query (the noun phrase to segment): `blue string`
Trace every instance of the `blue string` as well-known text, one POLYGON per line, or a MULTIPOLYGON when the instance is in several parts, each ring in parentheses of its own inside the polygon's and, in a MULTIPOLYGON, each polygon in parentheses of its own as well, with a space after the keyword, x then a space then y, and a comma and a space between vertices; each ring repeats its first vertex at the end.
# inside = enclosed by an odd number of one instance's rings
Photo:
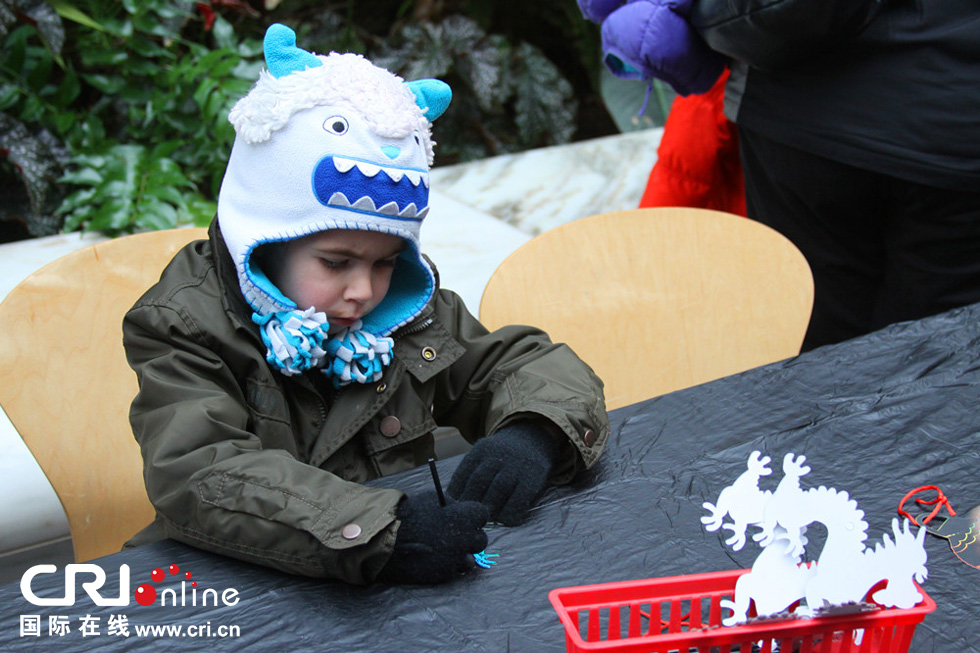
POLYGON ((477 565, 483 568, 489 569, 500 561, 490 559, 499 557, 499 554, 487 554, 485 550, 473 555, 477 565))
POLYGON ((642 117, 648 105, 649 100, 650 96, 653 86, 653 79, 651 79, 647 85, 645 97, 644 102, 638 114, 637 113, 638 117, 642 117))

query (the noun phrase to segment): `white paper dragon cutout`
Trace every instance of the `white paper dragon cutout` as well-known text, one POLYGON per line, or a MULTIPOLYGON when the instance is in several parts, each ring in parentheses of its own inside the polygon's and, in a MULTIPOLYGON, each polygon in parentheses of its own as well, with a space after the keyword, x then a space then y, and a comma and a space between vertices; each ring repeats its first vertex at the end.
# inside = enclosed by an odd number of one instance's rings
POLYGON ((892 521, 894 540, 886 534, 873 548, 865 547, 868 525, 864 520, 864 514, 846 492, 822 486, 804 490, 799 480, 810 472, 803 455, 785 454, 782 467, 784 475, 774 492, 759 489, 759 479, 772 473, 768 466, 771 459, 757 451, 750 455, 745 472, 719 495, 717 505, 706 502, 702 506, 712 514, 701 518, 708 532, 723 528, 734 533, 725 542, 737 551, 745 545, 747 526, 757 526, 761 530, 752 537, 763 549, 749 572, 742 575, 735 584, 734 601, 722 601, 721 606, 733 612, 722 621, 726 627, 746 621, 752 601, 758 616, 774 615, 801 601, 794 614, 808 617, 828 609, 862 602, 869 591, 884 580, 888 583, 870 597, 884 607, 911 608, 923 598, 912 581, 924 582, 927 575, 923 528, 913 535, 907 520, 901 529, 897 518, 892 521), (818 521, 827 529, 826 542, 815 564, 801 564, 807 541, 806 528, 818 521), (723 522, 727 515, 732 522, 723 522))

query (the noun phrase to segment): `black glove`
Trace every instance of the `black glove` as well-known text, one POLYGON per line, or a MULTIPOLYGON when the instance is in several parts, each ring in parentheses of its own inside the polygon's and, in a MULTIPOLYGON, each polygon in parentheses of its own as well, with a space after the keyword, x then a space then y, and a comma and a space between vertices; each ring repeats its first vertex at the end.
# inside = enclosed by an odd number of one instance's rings
POLYGON ((461 501, 479 501, 490 509, 490 520, 507 525, 514 525, 524 520, 528 512, 547 487, 548 478, 557 459, 560 447, 559 440, 543 427, 529 420, 521 420, 512 423, 476 443, 464 457, 452 478, 448 489, 449 495, 461 501))
POLYGON ((398 505, 397 516, 400 522, 392 555, 379 574, 379 580, 393 583, 432 584, 444 582, 476 566, 472 555, 484 550, 489 542, 486 533, 482 530, 488 519, 488 509, 480 503, 449 501, 446 506, 441 506, 434 490, 406 497, 398 505))

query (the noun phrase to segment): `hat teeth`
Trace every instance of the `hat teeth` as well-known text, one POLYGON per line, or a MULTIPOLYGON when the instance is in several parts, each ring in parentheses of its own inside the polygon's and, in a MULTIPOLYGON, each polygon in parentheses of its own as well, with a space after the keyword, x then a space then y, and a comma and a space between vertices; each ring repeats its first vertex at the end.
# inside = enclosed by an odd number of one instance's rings
POLYGON ((380 172, 382 168, 374 164, 359 161, 356 164, 359 170, 367 177, 373 178, 380 172))
POLYGON ((430 187, 430 182, 428 174, 423 174, 422 177, 422 181, 424 185, 427 189, 430 187))
POLYGON ((405 173, 404 169, 396 168, 383 168, 383 170, 393 182, 397 183, 401 181, 405 173))
POLYGON ((421 172, 414 170, 405 170, 405 174, 413 185, 417 187, 421 181, 423 175, 421 172))
POLYGON ((377 212, 388 215, 395 216, 399 215, 399 211, 397 202, 391 201, 377 209, 377 212))
POLYGON ((333 160, 335 167, 339 172, 344 173, 348 172, 350 170, 355 166, 356 162, 350 159, 343 158, 335 156, 334 155, 333 160))
POLYGON ((364 211, 377 212, 375 203, 370 196, 363 196, 351 205, 351 208, 364 211))
POLYGON ((331 205, 346 207, 350 207, 350 202, 344 194, 338 191, 333 194, 330 198, 328 204, 331 205))
POLYGON ((423 207, 416 215, 416 219, 420 220, 424 219, 429 211, 429 207, 427 206, 423 207))
POLYGON ((404 218, 415 218, 417 215, 417 206, 413 203, 411 203, 403 209, 398 215, 404 218))

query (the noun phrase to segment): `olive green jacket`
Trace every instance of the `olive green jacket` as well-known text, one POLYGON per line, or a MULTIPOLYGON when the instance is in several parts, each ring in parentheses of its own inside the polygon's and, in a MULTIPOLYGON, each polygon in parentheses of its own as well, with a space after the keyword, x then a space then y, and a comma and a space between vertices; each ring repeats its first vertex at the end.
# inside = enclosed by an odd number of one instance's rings
POLYGON ((396 510, 402 492, 361 483, 417 466, 433 456, 433 429, 451 425, 473 442, 519 416, 544 416, 569 438, 552 480, 566 483, 577 471, 596 463, 610 431, 599 378, 565 345, 551 343, 545 334, 529 327, 511 326, 490 334, 466 309, 456 294, 440 289, 416 320, 395 332, 394 359, 379 382, 335 389, 316 371, 288 378, 266 363, 264 345, 241 293, 230 257, 215 223, 208 241, 195 241, 177 254, 160 279, 125 316, 123 330, 128 361, 138 376, 140 390, 131 407, 131 422, 142 452, 147 493, 157 512, 156 523, 135 539, 142 542, 165 536, 202 548, 300 575, 337 578, 353 583, 371 582, 389 558, 397 531, 396 510))

